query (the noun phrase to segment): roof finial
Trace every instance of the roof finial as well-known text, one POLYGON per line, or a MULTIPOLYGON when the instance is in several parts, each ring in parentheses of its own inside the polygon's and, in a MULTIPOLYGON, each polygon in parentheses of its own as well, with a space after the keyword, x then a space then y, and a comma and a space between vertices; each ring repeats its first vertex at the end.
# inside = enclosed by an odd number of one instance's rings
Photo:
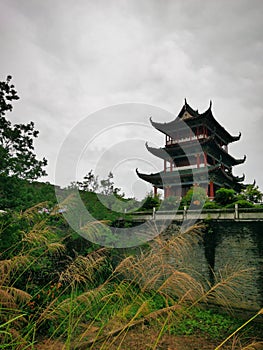
POLYGON ((184 102, 184 109, 186 112, 187 106, 187 101, 185 97, 184 102))
POLYGON ((209 107, 210 110, 212 107, 212 100, 210 100, 209 107))

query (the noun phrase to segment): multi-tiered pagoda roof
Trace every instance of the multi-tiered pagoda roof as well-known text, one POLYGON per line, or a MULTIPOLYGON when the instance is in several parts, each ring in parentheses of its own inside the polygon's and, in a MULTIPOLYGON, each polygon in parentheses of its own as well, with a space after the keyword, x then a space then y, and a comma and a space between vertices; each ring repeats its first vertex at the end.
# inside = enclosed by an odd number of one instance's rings
POLYGON ((238 192, 245 186, 242 183, 244 177, 237 177, 232 174, 232 167, 245 162, 246 156, 238 160, 228 153, 228 144, 239 140, 241 136, 241 132, 237 137, 232 135, 213 117, 211 101, 209 108, 203 113, 193 110, 185 99, 185 103, 178 115, 173 121, 166 123, 159 123, 155 122, 150 118, 151 124, 159 131, 165 134, 165 146, 161 148, 157 148, 149 147, 146 142, 146 148, 154 155, 164 160, 164 170, 158 173, 152 174, 144 174, 137 171, 138 176, 142 179, 152 184, 156 190, 158 188, 165 190, 165 197, 172 195, 185 194, 189 188, 196 184, 204 187, 208 187, 208 193, 210 197, 214 197, 215 190, 221 187, 232 188, 238 192))

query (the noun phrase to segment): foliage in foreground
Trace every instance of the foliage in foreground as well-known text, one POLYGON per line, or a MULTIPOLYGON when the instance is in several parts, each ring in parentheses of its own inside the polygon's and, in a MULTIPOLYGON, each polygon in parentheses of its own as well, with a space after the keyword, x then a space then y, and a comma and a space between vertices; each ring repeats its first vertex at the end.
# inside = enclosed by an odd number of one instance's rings
MULTIPOLYGON (((115 342, 125 344, 125 338, 130 328, 144 324, 156 329, 156 336, 150 348, 155 349, 163 334, 202 334, 213 338, 220 342, 243 325, 230 316, 222 315, 203 309, 203 305, 211 302, 227 305, 229 301, 239 297, 239 287, 250 271, 246 269, 233 269, 219 275, 214 285, 203 279, 195 272, 191 263, 191 253, 194 246, 202 240, 202 227, 196 226, 167 240, 160 237, 154 240, 148 249, 143 250, 140 254, 119 256, 119 263, 113 269, 112 250, 92 248, 82 255, 77 254, 68 256, 67 238, 58 235, 48 226, 43 217, 34 211, 28 211, 15 223, 9 220, 8 225, 15 225, 11 228, 17 232, 15 242, 10 242, 1 255, 0 266, 0 299, 1 307, 0 314, 1 324, 0 329, 1 349, 37 349, 37 343, 42 339, 60 341, 65 345, 65 349, 110 348, 115 342), (41 272, 45 264, 52 264, 49 271, 42 279, 41 272)), ((251 339, 251 332, 241 335, 246 341, 251 339)), ((3 229, 7 226, 2 226, 1 237, 4 233, 3 229)))

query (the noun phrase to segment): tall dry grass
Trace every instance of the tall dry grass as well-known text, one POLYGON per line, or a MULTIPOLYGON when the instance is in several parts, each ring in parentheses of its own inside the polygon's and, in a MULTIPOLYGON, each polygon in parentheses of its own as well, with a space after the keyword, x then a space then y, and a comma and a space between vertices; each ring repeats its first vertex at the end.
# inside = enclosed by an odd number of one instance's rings
MULTIPOLYGON (((109 349, 114 347, 125 348, 125 341, 131 329, 140 325, 152 325, 156 331, 156 337, 149 348, 156 349, 164 334, 182 321, 196 306, 212 303, 226 306, 239 297, 239 286, 250 277, 250 270, 239 266, 228 266, 215 276, 215 283, 212 285, 193 269, 190 263, 193 250, 202 243, 205 226, 197 224, 185 231, 169 237, 160 233, 152 240, 147 249, 141 249, 140 253, 124 257, 114 270, 99 285, 97 280, 99 270, 103 272, 109 258, 109 250, 102 248, 83 256, 78 255, 69 259, 66 267, 58 276, 57 281, 44 304, 29 313, 28 306, 33 296, 26 292, 26 288, 16 289, 15 284, 18 278, 31 268, 41 255, 65 254, 65 246, 47 226, 45 221, 36 220, 35 214, 36 210, 29 210, 24 214, 31 223, 30 229, 22 232, 21 252, 9 259, 0 259, 0 285, 1 321, 4 327, 0 328, 0 333, 3 337, 2 345, 9 349, 36 349, 40 336, 51 341, 60 341, 65 349, 109 349)), ((232 333, 218 345, 218 349, 227 343, 230 349, 242 349, 242 343, 238 335, 245 325, 232 333)), ((260 343, 255 341, 243 349, 259 349, 260 343)), ((157 227, 152 227, 152 236, 156 236, 157 227)), ((93 225, 96 234, 97 224, 93 225)), ((57 343, 52 343, 55 350, 57 343)), ((88 229, 92 232, 92 225, 88 229)))

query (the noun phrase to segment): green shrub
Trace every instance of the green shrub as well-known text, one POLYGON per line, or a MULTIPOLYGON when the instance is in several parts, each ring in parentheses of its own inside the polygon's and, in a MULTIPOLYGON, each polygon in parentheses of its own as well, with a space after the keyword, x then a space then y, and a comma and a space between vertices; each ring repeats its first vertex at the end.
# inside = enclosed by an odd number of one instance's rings
POLYGON ((212 201, 209 201, 205 203, 203 207, 203 209, 220 209, 220 204, 219 206, 216 202, 212 201))
POLYGON ((216 191, 215 200, 216 203, 220 205, 225 206, 229 204, 234 203, 236 200, 236 192, 232 189, 220 188, 220 189, 216 191))
POLYGON ((179 197, 174 196, 170 196, 170 197, 164 199, 161 205, 161 209, 164 210, 177 210, 179 206, 180 202, 180 201, 179 197))
POLYGON ((147 197, 141 202, 143 203, 140 209, 143 210, 151 210, 155 207, 157 210, 159 207, 161 202, 159 197, 157 196, 153 196, 152 194, 148 194, 147 197))
POLYGON ((222 339, 222 337, 226 336, 229 332, 234 331, 237 327, 241 325, 241 321, 226 315, 221 314, 213 312, 210 310, 206 310, 192 309, 191 311, 185 314, 181 321, 171 326, 169 330, 171 334, 180 335, 190 335, 199 334, 208 335, 212 338, 217 339, 222 339))
POLYGON ((250 208, 255 207, 254 204, 247 200, 241 199, 237 201, 226 206, 226 208, 234 208, 236 203, 237 205, 238 203, 238 207, 243 208, 250 208))

